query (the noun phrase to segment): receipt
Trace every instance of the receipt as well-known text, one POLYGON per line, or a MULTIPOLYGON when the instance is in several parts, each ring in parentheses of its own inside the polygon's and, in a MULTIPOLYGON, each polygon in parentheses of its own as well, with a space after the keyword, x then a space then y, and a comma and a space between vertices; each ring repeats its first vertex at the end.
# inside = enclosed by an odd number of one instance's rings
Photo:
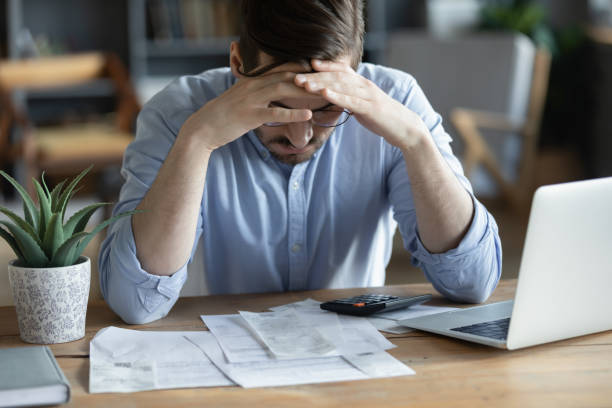
POLYGON ((90 374, 89 393, 113 392, 132 392, 156 389, 156 377, 155 362, 149 361, 141 361, 137 362, 98 362, 90 364, 90 374))
POLYGON ((276 312, 256 313, 241 311, 239 313, 255 333, 265 344, 274 355, 283 358, 305 358, 326 356, 335 351, 335 346, 320 333, 316 327, 301 319, 293 309, 288 309, 276 312))
POLYGON ((209 332, 173 332, 141 331, 109 327, 99 331, 90 344, 90 393, 113 392, 130 392, 159 389, 234 385, 191 341, 184 337, 187 333, 193 338, 212 336, 209 332))
POLYGON ((264 345, 259 342, 253 335, 247 324, 241 316, 237 315, 203 315, 200 317, 217 340, 228 362, 233 363, 269 360, 271 357, 264 345))
POLYGON ((244 388, 282 386, 315 383, 355 380, 360 380, 370 378, 365 373, 343 358, 338 356, 306 359, 286 360, 271 359, 266 361, 243 363, 229 363, 224 359, 222 350, 212 336, 208 337, 196 337, 188 335, 186 337, 201 349, 215 364, 219 369, 235 382, 244 388))

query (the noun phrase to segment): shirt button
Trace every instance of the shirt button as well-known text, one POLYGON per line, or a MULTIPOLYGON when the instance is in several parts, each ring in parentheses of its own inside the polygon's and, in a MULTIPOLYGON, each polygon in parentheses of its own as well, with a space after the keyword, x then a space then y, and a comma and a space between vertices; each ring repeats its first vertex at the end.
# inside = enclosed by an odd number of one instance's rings
POLYGON ((292 252, 296 253, 300 251, 301 249, 301 245, 298 244, 294 244, 291 249, 292 251, 292 252))
POLYGON ((292 187, 293 185, 293 188, 294 190, 298 190, 299 188, 299 183, 296 181, 294 181, 292 187))

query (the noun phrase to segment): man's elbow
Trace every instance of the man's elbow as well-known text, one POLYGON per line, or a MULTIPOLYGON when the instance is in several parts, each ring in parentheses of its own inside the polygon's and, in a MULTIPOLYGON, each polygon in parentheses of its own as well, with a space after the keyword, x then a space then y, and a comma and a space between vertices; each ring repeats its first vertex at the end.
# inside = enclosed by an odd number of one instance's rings
POLYGON ((485 287, 480 287, 476 288, 461 293, 461 299, 458 300, 465 303, 469 303, 478 304, 483 303, 489 298, 493 291, 495 287, 491 288, 485 287))
POLYGON ((501 272, 500 268, 495 267, 480 270, 480 273, 470 273, 466 271, 459 273, 440 274, 443 276, 432 281, 435 287, 442 295, 451 300, 456 302, 477 304, 485 302, 494 291, 498 283, 501 272))
POLYGON ((493 268, 488 274, 481 279, 472 282, 472 285, 467 286, 458 291, 461 298, 460 301, 477 304, 485 302, 494 291, 497 286, 501 274, 499 268, 493 268))
POLYGON ((149 323, 160 319, 166 315, 160 316, 154 313, 147 313, 139 312, 132 310, 125 311, 114 311, 126 324, 135 325, 141 325, 149 323))
POLYGON ((111 309, 126 323, 132 325, 137 325, 146 324, 160 319, 166 316, 177 299, 170 299, 158 293, 154 293, 155 296, 149 296, 156 301, 147 303, 147 306, 140 300, 148 294, 142 292, 148 291, 136 289, 130 292, 115 290, 110 290, 104 294, 104 298, 111 309))

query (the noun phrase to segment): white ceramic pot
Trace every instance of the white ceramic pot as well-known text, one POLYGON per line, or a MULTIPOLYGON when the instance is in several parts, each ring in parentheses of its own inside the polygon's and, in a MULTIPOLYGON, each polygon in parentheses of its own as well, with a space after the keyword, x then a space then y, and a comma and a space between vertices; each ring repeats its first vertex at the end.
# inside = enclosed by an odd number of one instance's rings
POLYGON ((91 270, 90 259, 81 255, 77 264, 65 267, 45 268, 34 268, 15 266, 16 261, 11 261, 8 266, 9 278, 13 298, 16 308, 21 340, 25 342, 43 344, 62 343, 76 340, 84 337, 87 305, 89 293, 91 270))

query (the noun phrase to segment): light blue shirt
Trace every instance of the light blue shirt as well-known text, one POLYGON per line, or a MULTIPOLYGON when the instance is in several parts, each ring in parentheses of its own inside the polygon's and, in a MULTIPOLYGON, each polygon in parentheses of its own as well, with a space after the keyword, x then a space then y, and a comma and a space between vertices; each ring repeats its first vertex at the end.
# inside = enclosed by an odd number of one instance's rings
MULTIPOLYGON (((502 252, 496 223, 485 207, 474 198, 475 212, 471 226, 458 247, 441 254, 429 253, 419 239, 410 183, 401 151, 351 118, 347 123, 337 128, 318 152, 308 161, 291 167, 279 163, 261 143, 252 131, 213 152, 209 162, 192 254, 192 260, 198 240, 202 240, 207 287, 212 294, 291 291, 329 288, 384 286, 386 268, 392 252, 392 238, 398 224, 406 248, 412 255, 412 262, 421 268, 437 290, 450 299, 469 302, 482 302, 493 291, 500 277, 502 252)), ((200 107, 232 86, 236 80, 227 67, 179 78, 145 105, 138 118, 136 139, 126 150, 122 170, 125 181, 114 213, 135 209, 150 188, 184 121, 200 107)), ((145 323, 165 316, 176 301, 187 276, 187 264, 167 276, 152 275, 142 268, 137 258, 130 217, 124 217, 111 226, 101 248, 99 267, 102 292, 110 307, 128 323, 145 323)), ((450 147, 451 139, 442 126, 442 119, 432 108, 414 78, 400 71, 365 63, 360 65, 358 72, 375 83, 389 95, 420 115, 444 158, 465 188, 472 194, 472 189, 450 147)))

